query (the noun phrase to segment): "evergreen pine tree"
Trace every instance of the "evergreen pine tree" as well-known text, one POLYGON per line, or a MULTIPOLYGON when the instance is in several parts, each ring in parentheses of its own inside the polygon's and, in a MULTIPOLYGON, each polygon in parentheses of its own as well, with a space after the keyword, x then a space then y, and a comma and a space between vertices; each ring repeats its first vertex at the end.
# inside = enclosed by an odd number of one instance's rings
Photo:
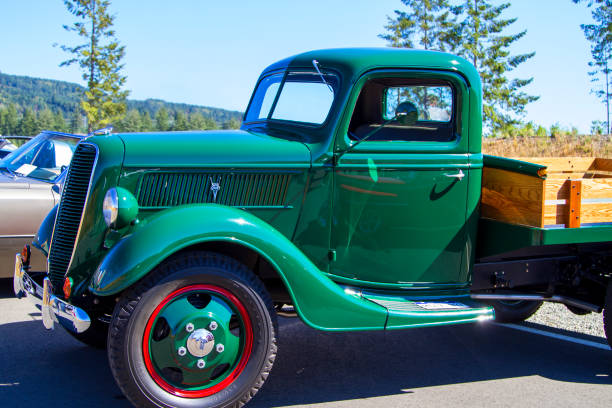
POLYGON ((157 111, 155 115, 156 129, 159 131, 168 131, 170 128, 170 124, 168 112, 163 106, 162 108, 161 108, 157 111))
POLYGON ((206 122, 202 114, 198 112, 194 112, 189 115, 189 123, 188 125, 190 130, 205 130, 206 128, 206 122))
POLYGON ((7 108, 5 119, 5 135, 18 135, 20 132, 19 124, 20 126, 20 120, 18 112, 16 106, 13 104, 9 104, 7 108))
POLYGON ((141 117, 139 111, 135 109, 132 109, 127 112, 126 116, 117 123, 116 130, 122 132, 139 132, 141 129, 141 117))
POLYGON ((239 129, 241 125, 241 122, 236 119, 231 119, 223 123, 222 128, 225 129, 239 129))
POLYGON ((35 115, 32 109, 26 108, 24 113, 19 124, 19 134, 26 136, 35 136, 38 132, 39 126, 35 115))
POLYGON ((205 129, 207 130, 211 130, 218 129, 219 127, 217 123, 213 118, 207 117, 205 119, 205 129))
MULTIPOLYGON (((592 78, 592 82, 596 84, 592 91, 606 106, 606 118, 605 123, 607 134, 610 135, 610 108, 612 77, 611 73, 610 58, 612 51, 612 2, 609 0, 597 0, 596 4, 592 11, 592 16, 595 24, 582 24, 581 26, 586 38, 591 44, 591 52, 592 60, 587 64, 593 69, 588 73, 592 78)), ((589 8, 593 6, 593 0, 588 3, 589 8)), ((574 0, 575 4, 582 0, 574 0)))
POLYGON ((61 132, 66 132, 68 131, 66 122, 64 117, 61 112, 61 111, 57 110, 53 117, 53 130, 61 132))
POLYGON ((78 134, 79 133, 83 133, 84 128, 83 127, 83 118, 79 111, 75 110, 71 116, 70 120, 69 131, 72 133, 78 134))
POLYGON ((54 124, 54 118, 53 114, 51 110, 47 108, 44 109, 38 113, 38 131, 47 130, 53 130, 54 124))
POLYGON ((112 28, 114 21, 114 16, 109 13, 110 0, 64 0, 64 3, 71 14, 78 20, 70 26, 64 25, 66 30, 76 33, 87 41, 74 47, 64 46, 60 47, 65 51, 71 53, 73 57, 63 62, 60 66, 80 65, 83 79, 87 82, 87 89, 81 103, 81 107, 86 115, 89 132, 107 125, 121 118, 125 114, 128 91, 121 91, 127 77, 121 74, 122 65, 121 61, 125 54, 125 47, 120 45, 115 36, 115 32, 112 28))
POLYGON ((172 130, 177 131, 182 131, 189 130, 189 126, 185 113, 179 110, 178 109, 175 113, 174 123, 172 129, 172 130))
POLYGON ((483 87, 483 118, 485 125, 491 133, 497 133, 517 123, 516 118, 512 115, 523 115, 526 104, 538 100, 538 96, 529 95, 521 89, 532 82, 534 78, 524 79, 509 79, 508 74, 515 68, 534 56, 535 52, 516 55, 510 55, 509 47, 525 35, 527 31, 522 31, 516 34, 505 34, 507 28, 517 20, 516 18, 505 19, 501 16, 511 4, 505 3, 495 6, 488 0, 462 0, 463 4, 460 8, 455 9, 455 13, 463 17, 456 30, 457 35, 447 39, 453 51, 471 62, 479 72, 483 87))
POLYGON ((448 0, 401 0, 406 7, 408 11, 395 10, 395 18, 387 17, 388 23, 385 27, 388 33, 379 35, 380 38, 387 40, 390 46, 400 48, 412 48, 433 49, 442 51, 446 50, 449 40, 449 36, 453 34, 456 25, 453 19, 454 14, 450 13, 455 9, 449 5, 448 0))
POLYGON ((6 118, 7 112, 6 114, 7 109, 1 106, 0 107, 0 136, 5 135, 7 134, 6 129, 6 118))
POLYGON ((141 131, 146 132, 153 131, 154 129, 154 125, 150 115, 148 111, 145 111, 141 116, 141 131))

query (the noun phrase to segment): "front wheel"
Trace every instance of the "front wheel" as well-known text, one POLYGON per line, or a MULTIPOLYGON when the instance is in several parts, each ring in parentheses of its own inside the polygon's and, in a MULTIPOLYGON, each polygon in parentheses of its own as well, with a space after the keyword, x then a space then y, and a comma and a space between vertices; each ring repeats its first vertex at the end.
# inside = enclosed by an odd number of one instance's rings
POLYGON ((157 267, 150 275, 122 296, 115 309, 110 328, 108 353, 111 369, 119 386, 131 402, 137 407, 240 407, 250 400, 262 385, 271 370, 276 354, 276 323, 272 303, 261 281, 242 264, 231 258, 213 253, 193 252, 179 255, 157 267))
POLYGON ((495 308, 495 321, 506 323, 516 323, 521 322, 527 319, 535 313, 539 309, 543 302, 541 301, 513 300, 493 300, 486 303, 488 303, 495 308))

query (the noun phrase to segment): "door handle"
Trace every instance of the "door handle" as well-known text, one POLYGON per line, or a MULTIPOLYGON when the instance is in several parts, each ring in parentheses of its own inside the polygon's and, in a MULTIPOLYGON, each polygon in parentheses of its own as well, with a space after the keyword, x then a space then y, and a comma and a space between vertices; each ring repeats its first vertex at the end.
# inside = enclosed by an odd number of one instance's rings
POLYGON ((460 168, 459 173, 455 174, 445 174, 446 177, 451 178, 455 178, 459 180, 460 181, 466 176, 460 168))

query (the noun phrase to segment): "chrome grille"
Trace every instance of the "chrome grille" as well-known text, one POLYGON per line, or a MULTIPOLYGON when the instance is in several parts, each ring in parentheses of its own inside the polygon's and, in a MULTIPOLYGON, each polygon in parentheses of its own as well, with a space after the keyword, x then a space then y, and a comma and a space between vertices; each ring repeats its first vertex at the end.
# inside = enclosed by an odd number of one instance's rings
POLYGON ((138 201, 140 208, 165 208, 180 205, 198 203, 214 203, 238 207, 270 207, 285 206, 288 186, 292 175, 285 173, 236 173, 210 172, 186 173, 157 172, 144 174, 138 193, 138 201), (219 183, 219 189, 215 197, 212 183, 219 183))
POLYGON ((49 276, 55 291, 60 290, 63 285, 64 277, 70 264, 88 193, 91 178, 97 155, 97 150, 95 146, 88 144, 80 143, 75 150, 66 178, 61 200, 56 219, 49 255, 49 276))

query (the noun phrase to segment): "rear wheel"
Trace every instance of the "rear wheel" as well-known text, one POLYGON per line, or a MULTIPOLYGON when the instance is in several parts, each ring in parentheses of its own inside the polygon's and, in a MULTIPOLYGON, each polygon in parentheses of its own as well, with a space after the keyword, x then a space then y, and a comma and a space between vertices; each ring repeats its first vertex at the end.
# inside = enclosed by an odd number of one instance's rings
POLYGON ((495 313, 495 321, 506 323, 516 323, 521 322, 527 319, 535 313, 539 309, 543 302, 541 301, 513 300, 495 300, 487 302, 494 307, 495 313))
POLYGON ((119 386, 134 405, 141 407, 240 407, 250 400, 262 385, 271 369, 276 353, 276 323, 272 303, 260 280, 244 266, 235 260, 218 254, 199 252, 193 252, 180 255, 161 265, 120 299, 111 322, 108 352, 111 369, 119 386))

